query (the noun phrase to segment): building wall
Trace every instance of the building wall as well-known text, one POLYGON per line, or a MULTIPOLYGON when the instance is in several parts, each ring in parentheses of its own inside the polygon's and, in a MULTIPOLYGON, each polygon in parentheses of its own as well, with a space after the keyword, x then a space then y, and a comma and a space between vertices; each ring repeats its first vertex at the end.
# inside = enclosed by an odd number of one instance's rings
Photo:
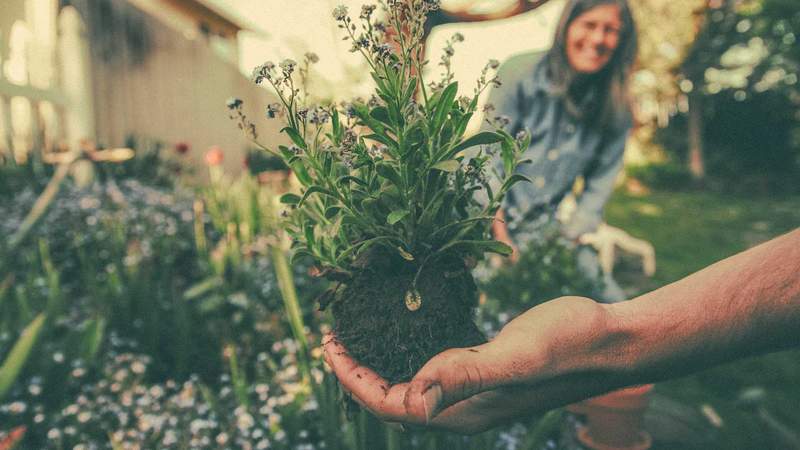
MULTIPOLYGON (((245 99, 245 110, 258 127, 261 142, 273 146, 279 135, 279 123, 264 119, 265 104, 276 101, 266 90, 251 83, 236 66, 220 57, 204 39, 190 39, 123 1, 106 0, 114 8, 112 13, 104 12, 102 20, 89 17, 93 50, 92 72, 97 136, 98 142, 108 146, 121 146, 129 135, 159 139, 170 147, 179 142, 189 143, 192 151, 186 156, 193 165, 201 165, 205 151, 211 146, 219 145, 225 153, 225 168, 232 172, 240 172, 245 151, 250 145, 234 122, 229 120, 226 100, 233 96, 245 99)), ((90 7, 97 4, 94 0, 81 9, 88 15, 99 14, 90 7)))

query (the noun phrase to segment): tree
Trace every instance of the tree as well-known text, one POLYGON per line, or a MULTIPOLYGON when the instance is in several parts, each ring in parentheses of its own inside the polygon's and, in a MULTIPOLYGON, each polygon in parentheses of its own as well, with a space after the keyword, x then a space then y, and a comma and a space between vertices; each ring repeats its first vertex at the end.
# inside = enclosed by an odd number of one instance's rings
MULTIPOLYGON (((709 117, 725 117, 733 109, 739 109, 743 119, 757 107, 772 115, 766 125, 770 129, 768 134, 776 138, 769 142, 762 140, 762 144, 771 148, 732 148, 725 157, 727 167, 740 170, 754 170, 752 164, 742 164, 744 158, 764 170, 781 171, 797 169, 797 143, 790 143, 790 131, 799 127, 797 112, 800 107, 800 91, 796 74, 800 68, 800 49, 796 43, 796 36, 800 31, 800 13, 795 0, 710 0, 700 19, 702 27, 687 56, 676 72, 678 85, 689 98, 688 124, 690 169, 697 178, 703 176, 707 157, 703 152, 703 135, 706 131, 705 120, 709 117), (751 161, 754 152, 760 153, 761 158, 751 161)), ((742 127, 746 129, 757 121, 742 120, 739 127, 728 127, 734 131, 742 127)), ((736 147, 738 143, 732 142, 727 147, 736 147)), ((761 130, 752 130, 751 137, 761 130)))

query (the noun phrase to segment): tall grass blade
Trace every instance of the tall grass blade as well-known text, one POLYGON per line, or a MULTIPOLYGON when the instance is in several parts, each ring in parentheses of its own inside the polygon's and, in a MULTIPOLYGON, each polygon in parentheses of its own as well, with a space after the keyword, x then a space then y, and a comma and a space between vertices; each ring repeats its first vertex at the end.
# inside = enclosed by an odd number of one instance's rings
POLYGON ((0 399, 1 401, 11 387, 25 364, 42 331, 46 316, 45 314, 39 314, 23 331, 17 341, 14 345, 0 368, 0 399))
POLYGON ((307 339, 305 334, 302 314, 297 296, 293 277, 286 256, 278 245, 272 245, 270 249, 273 265, 286 312, 294 338, 298 341, 299 351, 299 356, 298 360, 301 372, 304 378, 313 382, 310 371, 310 364, 311 358, 307 339))
POLYGON ((81 341, 81 356, 86 361, 93 361, 99 350, 102 343, 105 332, 106 322, 105 318, 100 317, 93 320, 91 322, 84 332, 81 341))

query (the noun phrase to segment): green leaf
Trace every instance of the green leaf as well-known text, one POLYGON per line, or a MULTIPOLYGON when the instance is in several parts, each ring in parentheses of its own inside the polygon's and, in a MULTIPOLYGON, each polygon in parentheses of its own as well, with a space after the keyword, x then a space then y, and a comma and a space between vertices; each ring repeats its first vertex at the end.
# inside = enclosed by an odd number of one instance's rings
POLYGON ((399 144, 393 139, 385 134, 380 134, 375 133, 364 136, 365 139, 369 139, 374 140, 388 146, 389 147, 394 149, 398 148, 399 144))
POLYGON ((183 294, 182 297, 185 300, 193 300, 215 290, 224 285, 225 281, 222 277, 214 275, 189 287, 183 294))
POLYGON ((288 161, 297 156, 286 146, 284 145, 279 145, 279 150, 284 160, 288 161))
POLYGON ((449 249, 461 248, 465 248, 472 251, 481 252, 487 252, 496 253, 507 256, 511 254, 513 250, 509 245, 498 241, 490 240, 463 240, 459 241, 453 241, 440 248, 436 253, 439 253, 449 249))
POLYGON ((404 218, 405 217, 409 214, 409 210, 395 210, 390 213, 387 217, 387 223, 391 225, 393 225, 404 218))
POLYGON ((302 137, 297 130, 291 127, 284 127, 281 131, 287 134, 290 138, 294 144, 303 149, 307 149, 307 145, 305 141, 302 137))
POLYGON ((336 199, 336 195, 331 191, 322 187, 317 185, 313 185, 308 188, 303 195, 299 203, 298 202, 298 207, 302 206, 303 204, 308 198, 311 194, 316 193, 321 193, 327 195, 336 199))
POLYGON ((447 225, 436 230, 431 234, 430 239, 434 239, 434 237, 451 230, 455 228, 466 226, 477 222, 484 221, 489 221, 494 220, 495 216, 480 216, 478 217, 474 217, 458 221, 447 225))
POLYGON ((301 161, 296 161, 290 165, 295 175, 303 186, 307 186, 312 185, 313 181, 310 175, 301 161))
POLYGON ((14 345, 0 368, 0 400, 2 400, 7 392, 15 382, 17 377, 27 361, 42 331, 46 318, 46 314, 39 314, 22 332, 20 336, 14 345))
POLYGON ((337 264, 341 264, 344 260, 346 258, 354 254, 358 254, 364 251, 368 248, 376 244, 384 242, 389 243, 393 243, 391 242, 402 244, 399 240, 391 236, 384 235, 358 242, 345 249, 339 256, 336 261, 337 264))
POLYGON ((306 257, 314 259, 314 255, 305 247, 297 247, 294 251, 290 259, 290 264, 293 265, 298 262, 300 258, 306 257))
POLYGON ((336 108, 332 108, 333 110, 331 115, 333 136, 334 138, 333 140, 338 143, 341 136, 341 130, 338 110, 336 108))
POLYGON ((432 126, 433 126, 432 130, 436 132, 440 129, 452 107, 453 102, 457 93, 458 87, 458 82, 453 82, 444 89, 436 105, 434 112, 432 126))
POLYGON ((397 247, 396 247, 401 256, 402 257, 408 261, 412 261, 415 259, 413 255, 401 247, 399 246, 397 247))
POLYGON ((355 104, 353 107, 357 117, 366 125, 377 134, 385 134, 385 128, 383 124, 371 117, 369 109, 365 105, 359 104, 355 104))
POLYGON ((374 72, 371 72, 371 75, 376 84, 377 87, 379 91, 387 91, 384 79, 374 72))
POLYGON ((454 155, 463 150, 478 145, 486 145, 500 142, 503 138, 502 136, 494 132, 485 131, 476 134, 465 140, 450 150, 450 153, 454 155))
POLYGON ((531 182, 530 178, 520 174, 513 174, 509 179, 505 181, 501 188, 501 193, 503 194, 509 190, 513 185, 519 182, 531 182))
POLYGON ((298 195, 293 193, 287 193, 282 195, 279 199, 280 203, 287 204, 298 204, 302 198, 298 195))
POLYGON ((92 361, 100 348, 103 338, 105 330, 106 322, 104 318, 100 317, 93 320, 84 332, 81 344, 81 356, 86 361, 92 361))
POLYGON ((367 186, 368 183, 364 180, 360 178, 354 176, 346 175, 348 176, 344 176, 340 177, 337 181, 337 184, 342 185, 349 182, 354 182, 362 186, 367 186))
POLYGON ((401 104, 406 104, 414 95, 416 91, 417 81, 417 77, 412 77, 410 80, 403 97, 401 104))
POLYGON ((337 215, 341 210, 341 207, 337 206, 332 206, 328 208, 325 211, 324 215, 326 219, 331 219, 337 215))
POLYGON ((447 160, 439 162, 435 164, 430 168, 434 169, 439 170, 447 172, 455 172, 460 166, 460 161, 452 159, 451 160, 447 160))
POLYGON ((373 108, 370 114, 371 117, 383 123, 388 126, 391 126, 391 121, 389 116, 389 112, 387 108, 383 106, 380 106, 373 108))
POLYGON ((312 250, 315 245, 314 225, 310 223, 306 223, 304 227, 304 236, 308 247, 310 251, 312 250))
POLYGON ((514 162, 515 158, 513 141, 508 139, 504 139, 501 143, 501 155, 503 163, 504 171, 504 176, 509 176, 513 172, 514 168, 514 162))
POLYGON ((402 180, 399 173, 392 167, 388 164, 384 163, 381 163, 376 166, 376 170, 379 175, 384 178, 392 182, 396 186, 402 186, 402 180))

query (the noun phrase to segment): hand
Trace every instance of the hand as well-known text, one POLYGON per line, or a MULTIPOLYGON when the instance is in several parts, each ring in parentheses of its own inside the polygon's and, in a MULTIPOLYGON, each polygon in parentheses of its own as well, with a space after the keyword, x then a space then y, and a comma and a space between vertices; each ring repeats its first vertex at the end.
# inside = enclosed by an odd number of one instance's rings
POLYGON ((618 387, 607 374, 602 361, 597 354, 599 344, 604 343, 611 318, 604 306, 586 298, 564 297, 535 307, 508 323, 492 342, 469 348, 449 349, 432 358, 410 382, 391 385, 370 369, 360 365, 347 355, 346 349, 332 336, 327 336, 324 342, 326 360, 335 373, 343 387, 360 404, 385 421, 421 425, 463 433, 480 432, 526 413, 540 412, 618 387))

